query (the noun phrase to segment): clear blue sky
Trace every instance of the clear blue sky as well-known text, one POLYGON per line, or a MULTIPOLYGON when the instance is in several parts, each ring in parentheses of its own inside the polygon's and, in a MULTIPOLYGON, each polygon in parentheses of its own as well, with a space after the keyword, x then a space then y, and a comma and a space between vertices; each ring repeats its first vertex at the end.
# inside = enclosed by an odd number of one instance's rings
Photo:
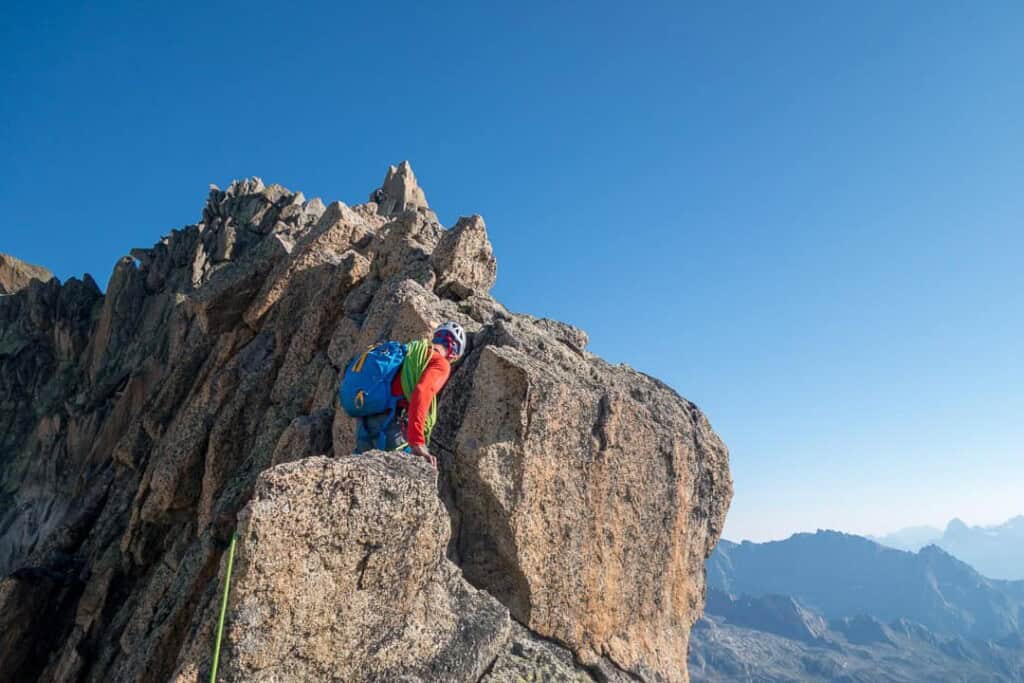
POLYGON ((39 2, 9 7, 0 26, 0 250, 48 266, 61 278, 90 271, 103 286, 117 257, 197 218, 209 184, 255 175, 330 201, 363 202, 391 163, 410 158, 431 204, 449 226, 460 214, 483 213, 500 259, 496 295, 513 309, 564 319, 589 330, 595 352, 662 377, 702 407, 731 449, 736 493, 725 536, 760 540, 821 527, 872 533, 959 516, 970 523, 997 522, 1024 511, 1024 58, 1024 3, 979 2, 608 3, 469 3, 440 10, 429 3, 226 4, 104 7, 39 2))

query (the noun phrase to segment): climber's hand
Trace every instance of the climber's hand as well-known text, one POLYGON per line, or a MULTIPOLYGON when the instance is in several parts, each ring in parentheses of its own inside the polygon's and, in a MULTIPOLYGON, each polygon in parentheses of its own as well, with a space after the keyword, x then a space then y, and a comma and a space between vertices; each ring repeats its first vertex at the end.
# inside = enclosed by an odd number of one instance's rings
POLYGON ((422 445, 418 446, 412 446, 410 447, 413 454, 424 459, 431 464, 432 467, 437 468, 437 461, 435 457, 431 455, 425 446, 422 445))

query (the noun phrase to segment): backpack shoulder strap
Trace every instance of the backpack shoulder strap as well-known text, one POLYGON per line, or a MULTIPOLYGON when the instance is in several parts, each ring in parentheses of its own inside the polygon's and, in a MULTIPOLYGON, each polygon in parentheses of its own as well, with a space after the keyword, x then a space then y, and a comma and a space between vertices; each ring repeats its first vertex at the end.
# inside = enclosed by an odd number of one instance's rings
POLYGON ((413 391, 418 383, 429 361, 432 346, 429 340, 422 339, 409 342, 406 346, 406 354, 401 371, 401 381, 403 394, 406 400, 410 400, 413 391))

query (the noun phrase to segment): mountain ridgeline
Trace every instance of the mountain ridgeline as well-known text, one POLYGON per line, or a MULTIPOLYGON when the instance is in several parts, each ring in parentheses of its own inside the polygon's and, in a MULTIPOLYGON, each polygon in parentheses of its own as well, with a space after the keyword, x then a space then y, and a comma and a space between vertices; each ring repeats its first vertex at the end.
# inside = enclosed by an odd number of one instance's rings
POLYGON ((916 551, 927 545, 936 545, 969 564, 986 577, 1009 580, 1024 580, 1024 516, 1017 516, 1001 524, 989 526, 970 526, 959 519, 952 519, 943 531, 929 527, 904 529, 882 537, 872 539, 884 545, 898 549, 916 551))
POLYGON ((869 614, 884 621, 908 617, 935 632, 984 639, 998 638, 1020 630, 1024 622, 1024 582, 1004 581, 985 578, 968 565, 933 545, 914 553, 890 549, 862 537, 830 531, 820 531, 814 534, 796 534, 784 541, 740 544, 722 541, 708 563, 708 586, 735 594, 781 594, 793 596, 829 618, 869 614))
POLYGON ((689 670, 694 681, 918 681, 923 680, 1024 681, 1024 582, 989 579, 934 545, 915 553, 887 548, 863 537, 821 530, 814 534, 797 534, 784 541, 760 543, 721 541, 707 564, 708 597, 705 617, 692 632, 689 670))
POLYGON ((253 178, 210 190, 199 220, 118 261, 104 293, 89 276, 60 281, 18 265, 0 309, 0 681, 204 681, 209 679, 213 639, 231 538, 238 538, 218 678, 223 681, 687 681, 687 638, 705 603, 704 564, 719 538, 732 493, 727 450, 699 409, 663 383, 624 366, 611 365, 587 351, 587 334, 569 324, 511 312, 488 295, 498 270, 483 218, 469 215, 447 229, 439 223, 408 164, 392 167, 367 204, 327 204, 253 178), (470 344, 443 391, 431 448, 440 460, 437 472, 420 459, 380 452, 353 458, 354 425, 337 405, 336 389, 347 360, 379 340, 423 338, 444 319, 466 327, 470 344))

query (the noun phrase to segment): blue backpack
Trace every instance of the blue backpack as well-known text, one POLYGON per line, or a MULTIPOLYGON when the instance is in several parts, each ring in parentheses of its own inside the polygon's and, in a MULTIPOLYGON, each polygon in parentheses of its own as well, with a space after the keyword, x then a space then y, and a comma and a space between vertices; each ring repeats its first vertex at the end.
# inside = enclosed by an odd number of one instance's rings
MULTIPOLYGON (((389 419, 385 424, 385 428, 394 417, 400 397, 391 395, 391 384, 395 376, 400 370, 406 354, 406 346, 398 342, 390 341, 371 348, 351 361, 346 368, 339 390, 339 397, 342 407, 349 416, 358 418, 389 412, 389 419)), ((380 431, 381 449, 385 438, 385 429, 380 431)))

